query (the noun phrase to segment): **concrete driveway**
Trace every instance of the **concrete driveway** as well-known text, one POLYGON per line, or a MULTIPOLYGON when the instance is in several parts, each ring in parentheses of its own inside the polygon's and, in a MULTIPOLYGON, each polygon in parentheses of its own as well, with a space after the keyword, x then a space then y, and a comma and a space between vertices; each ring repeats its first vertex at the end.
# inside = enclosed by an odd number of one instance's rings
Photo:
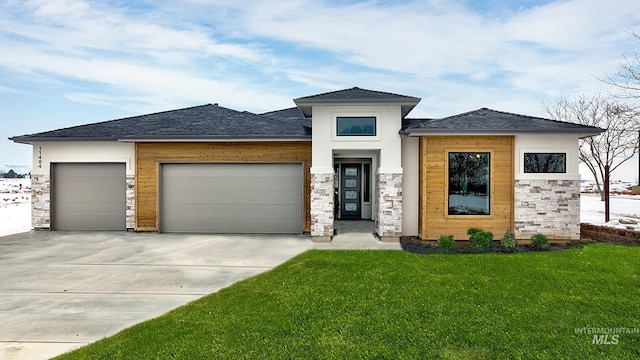
POLYGON ((0 237, 0 359, 45 359, 95 341, 244 279, 266 271, 315 246, 308 236, 241 236, 145 234, 121 232, 33 232, 0 237))

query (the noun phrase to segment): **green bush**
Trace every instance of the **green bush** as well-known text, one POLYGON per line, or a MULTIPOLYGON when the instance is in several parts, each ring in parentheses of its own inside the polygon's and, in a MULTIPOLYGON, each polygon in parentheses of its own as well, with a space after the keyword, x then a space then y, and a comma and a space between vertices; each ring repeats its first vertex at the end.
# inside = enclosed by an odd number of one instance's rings
POLYGON ((539 234, 534 234, 531 238, 531 243, 534 248, 540 250, 544 249, 548 247, 548 242, 546 236, 538 233, 539 234))
POLYGON ((507 230, 501 240, 501 243, 506 252, 514 252, 516 249, 517 244, 517 240, 514 234, 509 230, 507 230))
POLYGON ((478 228, 469 228, 467 231, 467 235, 471 237, 474 235, 474 234, 483 232, 483 230, 478 228))
POLYGON ((470 240, 473 246, 479 249, 487 249, 492 246, 493 240, 493 234, 490 232, 486 232, 480 229, 474 228, 470 228, 467 232, 468 235, 470 235, 470 240))
POLYGON ((454 239, 453 235, 440 235, 438 239, 437 246, 444 250, 444 251, 449 252, 453 250, 455 245, 454 239))

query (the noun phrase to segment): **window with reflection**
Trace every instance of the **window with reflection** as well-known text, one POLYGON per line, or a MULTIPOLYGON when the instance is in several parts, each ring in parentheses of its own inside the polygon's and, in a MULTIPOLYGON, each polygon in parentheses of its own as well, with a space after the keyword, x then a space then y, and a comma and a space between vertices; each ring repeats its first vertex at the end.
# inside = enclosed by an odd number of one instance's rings
POLYGON ((566 173, 566 153, 524 153, 524 173, 566 173))
POLYGON ((490 215, 490 152, 450 152, 448 155, 448 215, 490 215))
POLYGON ((336 134, 339 136, 376 136, 376 117, 337 117, 337 125, 336 134))

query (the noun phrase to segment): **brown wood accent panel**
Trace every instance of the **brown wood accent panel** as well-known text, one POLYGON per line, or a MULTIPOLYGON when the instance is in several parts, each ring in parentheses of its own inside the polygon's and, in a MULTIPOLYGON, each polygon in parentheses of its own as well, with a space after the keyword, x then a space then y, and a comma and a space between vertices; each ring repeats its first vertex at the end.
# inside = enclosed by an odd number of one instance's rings
POLYGON ((419 191, 419 236, 426 240, 436 240, 440 234, 452 234, 456 240, 464 240, 468 239, 466 232, 469 227, 478 227, 493 233, 496 240, 501 238, 507 229, 513 230, 514 162, 514 136, 426 136, 421 137, 419 147, 420 154, 419 191), (491 152, 490 197, 490 215, 451 216, 447 214, 448 184, 448 151, 472 152, 474 151, 491 152))
POLYGON ((202 143, 136 143, 136 231, 159 231, 158 219, 159 203, 159 179, 161 163, 187 163, 210 162, 245 163, 249 162, 262 163, 302 163, 304 171, 303 222, 303 231, 309 232, 311 227, 310 210, 310 192, 311 142, 224 142, 202 143))

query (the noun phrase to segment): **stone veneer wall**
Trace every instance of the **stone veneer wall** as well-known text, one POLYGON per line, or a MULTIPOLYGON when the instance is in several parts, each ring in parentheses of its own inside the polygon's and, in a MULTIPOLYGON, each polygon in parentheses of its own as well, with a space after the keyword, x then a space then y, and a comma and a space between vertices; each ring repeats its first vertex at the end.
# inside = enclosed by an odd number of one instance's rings
POLYGON ((44 229, 49 230, 51 227, 51 212, 50 208, 51 188, 50 177, 47 175, 31 175, 31 185, 32 221, 32 225, 35 230, 40 230, 44 229))
POLYGON ((579 180, 516 180, 514 192, 514 221, 516 238, 529 239, 533 234, 542 233, 550 239, 565 240, 580 240, 580 187, 579 180))
POLYGON ((326 237, 330 238, 333 234, 334 230, 334 173, 320 174, 311 173, 311 178, 310 204, 311 226, 311 236, 316 237, 326 237))
MULTIPOLYGON (((47 230, 51 229, 51 188, 50 177, 47 175, 31 175, 32 215, 32 225, 35 230, 47 230)), ((127 229, 133 229, 135 226, 135 176, 126 176, 126 225, 127 229)))
POLYGON ((389 237, 398 237, 402 235, 402 174, 398 173, 377 173, 376 191, 378 192, 376 227, 377 232, 382 238, 389 237))
POLYGON ((128 175, 126 178, 126 229, 135 229, 135 177, 132 175, 128 175))

